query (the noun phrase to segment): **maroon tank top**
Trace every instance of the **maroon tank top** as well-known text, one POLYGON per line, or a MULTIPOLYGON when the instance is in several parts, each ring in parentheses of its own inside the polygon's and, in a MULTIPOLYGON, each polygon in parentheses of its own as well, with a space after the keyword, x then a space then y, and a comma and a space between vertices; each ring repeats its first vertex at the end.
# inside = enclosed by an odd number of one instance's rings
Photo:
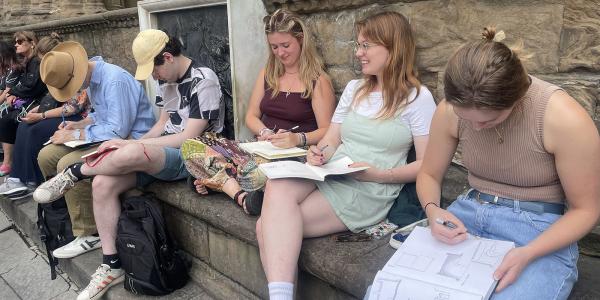
POLYGON ((272 89, 268 87, 265 80, 264 86, 265 92, 260 104, 260 109, 262 114, 261 119, 265 126, 272 129, 276 126, 276 130, 281 129, 289 129, 296 126, 300 126, 293 132, 311 132, 318 129, 316 118, 312 106, 312 98, 302 98, 300 92, 286 92, 280 91, 276 98, 272 98, 272 89))

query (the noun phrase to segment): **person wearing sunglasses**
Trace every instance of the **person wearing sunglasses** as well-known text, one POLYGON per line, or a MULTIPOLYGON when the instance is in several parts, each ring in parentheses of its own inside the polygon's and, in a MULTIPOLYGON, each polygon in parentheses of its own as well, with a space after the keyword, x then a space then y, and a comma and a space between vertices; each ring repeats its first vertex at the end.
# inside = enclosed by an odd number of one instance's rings
MULTIPOLYGON (((76 97, 72 97, 66 102, 56 101, 49 93, 41 99, 39 104, 30 109, 22 108, 17 120, 19 122, 13 151, 12 170, 10 175, 0 186, 0 194, 14 200, 23 198, 31 195, 33 191, 44 179, 37 161, 38 154, 44 145, 55 132, 62 122, 71 121, 78 121, 82 119, 82 113, 88 110, 89 103, 85 90, 76 97)), ((57 33, 53 32, 48 36, 41 38, 35 48, 36 56, 41 59, 63 40, 57 33)), ((33 101, 30 105, 34 105, 33 101)))
POLYGON ((20 116, 24 116, 28 110, 32 109, 48 91, 46 87, 40 78, 39 70, 40 60, 36 55, 35 48, 38 40, 34 32, 28 31, 19 31, 14 34, 15 43, 14 46, 19 59, 19 63, 15 65, 12 71, 14 76, 12 86, 8 92, 6 98, 3 112, 0 117, 0 141, 2 144, 4 152, 4 160, 0 168, 0 176, 5 176, 11 172, 13 147, 15 142, 17 129, 20 116))

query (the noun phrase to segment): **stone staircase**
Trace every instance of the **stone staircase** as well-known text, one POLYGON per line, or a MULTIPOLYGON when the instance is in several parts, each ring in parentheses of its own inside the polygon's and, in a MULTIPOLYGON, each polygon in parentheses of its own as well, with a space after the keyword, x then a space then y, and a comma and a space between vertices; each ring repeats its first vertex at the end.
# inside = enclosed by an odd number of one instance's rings
MULTIPOLYGON (((172 233, 192 259, 191 281, 183 288, 165 298, 169 299, 268 299, 267 283, 261 266, 254 229, 256 218, 245 215, 239 207, 222 195, 199 196, 191 192, 184 182, 171 183, 154 183, 147 189, 163 201, 165 218, 172 233)), ((388 237, 368 242, 338 243, 327 237, 305 240, 300 254, 297 299, 361 299, 376 273, 386 262, 395 250, 388 246, 388 237)), ((31 198, 13 201, 1 197, 0 206, 22 231, 42 248, 35 225, 37 217, 35 204, 31 198)), ((600 281, 597 277, 597 272, 600 268, 600 259, 581 255, 579 262, 580 278, 570 299, 600 299, 600 281)), ((60 267, 80 288, 87 284, 90 276, 101 261, 101 252, 96 250, 72 259, 60 260, 60 267)), ((460 167, 452 166, 446 176, 443 192, 443 204, 447 204, 466 188, 465 173, 460 167)), ((134 296, 119 286, 106 293, 106 299, 154 298, 134 296)))

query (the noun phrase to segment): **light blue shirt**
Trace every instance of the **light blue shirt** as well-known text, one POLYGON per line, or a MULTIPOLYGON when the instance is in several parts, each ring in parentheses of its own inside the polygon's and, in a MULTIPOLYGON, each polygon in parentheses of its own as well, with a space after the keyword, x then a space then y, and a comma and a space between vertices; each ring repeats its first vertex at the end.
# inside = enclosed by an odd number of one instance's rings
POLYGON ((91 142, 119 138, 126 139, 130 137, 138 139, 148 132, 155 122, 153 110, 140 83, 125 70, 118 66, 104 62, 102 58, 98 56, 89 60, 97 62, 92 73, 88 93, 94 112, 87 115, 95 122, 85 127, 86 141, 91 142))

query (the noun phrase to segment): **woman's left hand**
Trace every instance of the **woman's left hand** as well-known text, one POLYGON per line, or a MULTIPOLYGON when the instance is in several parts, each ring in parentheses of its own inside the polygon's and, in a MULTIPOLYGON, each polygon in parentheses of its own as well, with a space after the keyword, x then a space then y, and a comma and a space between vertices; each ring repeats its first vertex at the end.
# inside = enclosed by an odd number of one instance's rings
POLYGON ((532 255, 527 247, 519 247, 512 249, 507 253, 499 267, 496 270, 493 275, 496 280, 500 280, 496 288, 495 292, 499 292, 511 284, 516 281, 520 274, 533 259, 533 255, 532 255))
POLYGON ((26 116, 21 118, 21 120, 29 124, 38 122, 42 120, 42 115, 43 114, 31 111, 29 112, 28 112, 26 116))
POLYGON ((50 139, 51 140, 53 144, 63 144, 67 142, 71 141, 75 139, 73 135, 74 130, 62 129, 61 130, 57 130, 54 134, 50 139))
POLYGON ((348 174, 350 176, 354 178, 359 181, 368 182, 372 182, 383 183, 384 179, 384 170, 379 169, 366 162, 356 162, 349 165, 350 168, 365 167, 369 167, 368 169, 348 174))
POLYGON ((268 140, 270 141, 273 146, 281 148, 285 148, 285 149, 294 147, 298 145, 300 143, 299 140, 298 134, 292 132, 280 130, 279 132, 270 136, 269 136, 268 140))

